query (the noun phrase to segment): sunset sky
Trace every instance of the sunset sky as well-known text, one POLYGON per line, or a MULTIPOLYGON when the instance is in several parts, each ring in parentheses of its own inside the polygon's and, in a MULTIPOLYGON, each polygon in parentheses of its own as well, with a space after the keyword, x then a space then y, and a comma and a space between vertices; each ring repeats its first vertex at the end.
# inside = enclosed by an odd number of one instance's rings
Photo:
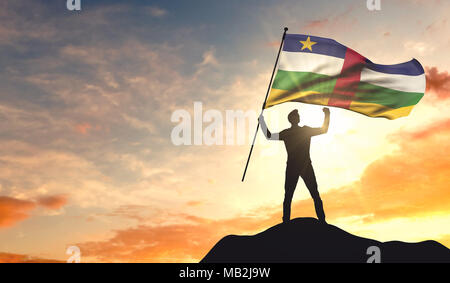
MULTIPOLYGON (((356 235, 383 241, 396 240, 413 242, 431 239, 450 247, 450 19, 450 2, 440 0, 381 0, 381 11, 368 11, 365 0, 319 1, 250 0, 240 1, 150 1, 82 0, 82 12, 67 11, 65 0, 2 0, 0 7, 0 262, 67 260, 66 249, 74 245, 81 249, 81 262, 198 262, 219 239, 230 234, 254 234, 281 222, 286 153, 282 142, 265 141, 260 132, 245 182, 240 182, 250 145, 175 146, 171 140, 171 131, 178 124, 171 121, 172 112, 182 109, 192 113, 195 101, 203 102, 203 110, 217 110, 225 116, 226 110, 260 111, 284 26, 291 32, 333 38, 379 64, 398 64, 416 58, 424 66, 427 77, 427 89, 424 97, 407 117, 394 120, 371 117, 332 107, 329 134, 312 138, 311 155, 328 222, 356 235)), ((288 127, 287 112, 299 108, 302 125, 321 126, 323 119, 322 107, 297 103, 286 103, 264 111, 269 129, 276 132, 288 127)), ((292 206, 292 217, 315 217, 313 203, 303 183, 299 181, 292 206)))

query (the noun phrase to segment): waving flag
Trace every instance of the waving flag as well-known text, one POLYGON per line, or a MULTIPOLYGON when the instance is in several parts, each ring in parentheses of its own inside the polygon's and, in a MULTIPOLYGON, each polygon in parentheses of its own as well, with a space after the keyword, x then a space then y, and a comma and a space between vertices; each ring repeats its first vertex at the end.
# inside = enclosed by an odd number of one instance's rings
POLYGON ((285 39, 276 74, 265 108, 286 102, 299 102, 337 107, 351 110, 372 117, 382 117, 393 119, 408 115, 412 109, 423 97, 426 85, 424 70, 420 63, 414 59, 408 62, 394 65, 381 65, 373 63, 363 56, 351 49, 331 39, 297 34, 286 34, 285 39))

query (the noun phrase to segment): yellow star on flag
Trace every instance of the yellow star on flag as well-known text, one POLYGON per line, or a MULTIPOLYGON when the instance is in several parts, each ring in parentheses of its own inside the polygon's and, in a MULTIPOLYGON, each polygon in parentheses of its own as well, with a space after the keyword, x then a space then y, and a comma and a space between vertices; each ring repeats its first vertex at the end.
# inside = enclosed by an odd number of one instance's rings
POLYGON ((309 35, 306 41, 301 41, 299 42, 303 44, 303 45, 301 49, 301 50, 308 49, 311 51, 312 51, 312 46, 316 44, 318 42, 313 42, 311 41, 309 35))

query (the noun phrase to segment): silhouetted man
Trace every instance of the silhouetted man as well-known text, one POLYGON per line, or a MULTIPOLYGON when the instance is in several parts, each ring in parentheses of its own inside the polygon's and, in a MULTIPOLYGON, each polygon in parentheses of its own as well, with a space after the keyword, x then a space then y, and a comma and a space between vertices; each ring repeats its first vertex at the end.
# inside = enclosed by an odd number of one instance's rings
POLYGON ((272 140, 283 140, 288 154, 285 179, 285 195, 283 205, 283 222, 286 223, 290 220, 291 204, 293 196, 299 177, 301 176, 311 195, 314 201, 316 213, 318 218, 322 223, 326 223, 325 218, 322 201, 319 194, 316 180, 310 157, 310 145, 311 137, 326 133, 328 130, 330 118, 330 111, 327 107, 322 109, 325 114, 325 118, 321 128, 313 128, 306 126, 300 127, 298 125, 300 121, 300 117, 297 109, 290 112, 288 116, 291 127, 280 132, 272 134, 267 127, 263 115, 258 118, 263 132, 267 139, 272 140))

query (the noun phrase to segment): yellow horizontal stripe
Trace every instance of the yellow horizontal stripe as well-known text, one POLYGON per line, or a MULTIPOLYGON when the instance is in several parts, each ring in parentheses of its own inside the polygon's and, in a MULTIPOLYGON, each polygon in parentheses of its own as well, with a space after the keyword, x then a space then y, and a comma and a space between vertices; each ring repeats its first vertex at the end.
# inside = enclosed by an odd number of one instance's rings
MULTIPOLYGON (((292 91, 275 89, 271 89, 265 108, 267 108, 286 102, 298 102, 321 105, 327 106, 330 94, 322 94, 316 91, 292 91)), ((385 106, 379 104, 354 101, 352 101, 350 105, 349 110, 363 114, 370 117, 384 117, 388 119, 394 119, 406 116, 411 112, 413 105, 395 109, 385 106)))
POLYGON ((366 115, 370 117, 384 117, 392 120, 401 117, 408 116, 412 109, 414 105, 410 106, 403 107, 395 109, 378 104, 358 102, 353 100, 350 105, 349 110, 350 110, 366 115))
POLYGON ((272 88, 269 95, 265 108, 268 108, 281 103, 288 102, 301 102, 305 103, 323 105, 327 105, 329 97, 329 95, 327 96, 323 95, 316 91, 301 91, 293 90, 295 91, 274 89, 272 88))

